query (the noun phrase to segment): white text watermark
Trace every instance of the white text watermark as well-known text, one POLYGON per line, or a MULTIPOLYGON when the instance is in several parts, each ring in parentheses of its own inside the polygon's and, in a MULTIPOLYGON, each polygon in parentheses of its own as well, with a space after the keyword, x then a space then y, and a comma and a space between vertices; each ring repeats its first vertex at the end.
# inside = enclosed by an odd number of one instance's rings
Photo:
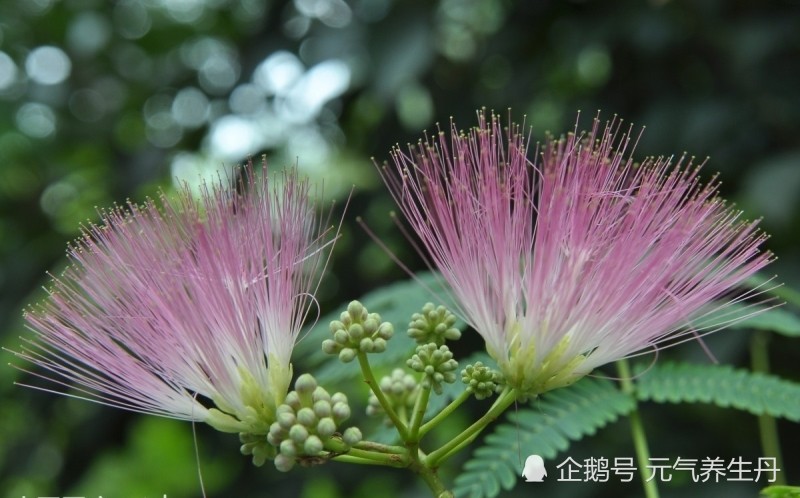
MULTIPOLYGON (((775 457, 760 457, 756 460, 749 460, 739 457, 724 459, 720 457, 684 458, 650 457, 644 469, 645 481, 655 481, 668 482, 678 475, 687 476, 694 482, 775 482, 779 471, 775 457)), ((555 465, 556 480, 560 482, 608 482, 612 480, 623 482, 631 482, 641 471, 632 457, 616 457, 612 459, 601 457, 591 457, 578 461, 568 456, 561 462, 555 465)), ((527 460, 522 475, 528 482, 542 482, 548 475, 542 458, 538 455, 530 455, 527 460)))

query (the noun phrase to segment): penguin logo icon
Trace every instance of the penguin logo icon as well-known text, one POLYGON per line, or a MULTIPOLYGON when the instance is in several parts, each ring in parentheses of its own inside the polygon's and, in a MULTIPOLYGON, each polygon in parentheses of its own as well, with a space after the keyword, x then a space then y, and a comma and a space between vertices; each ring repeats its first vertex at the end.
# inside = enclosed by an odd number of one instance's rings
POLYGON ((543 478, 547 476, 547 472, 544 466, 543 458, 538 455, 534 454, 527 457, 524 468, 522 473, 522 477, 526 478, 526 482, 542 482, 543 478))

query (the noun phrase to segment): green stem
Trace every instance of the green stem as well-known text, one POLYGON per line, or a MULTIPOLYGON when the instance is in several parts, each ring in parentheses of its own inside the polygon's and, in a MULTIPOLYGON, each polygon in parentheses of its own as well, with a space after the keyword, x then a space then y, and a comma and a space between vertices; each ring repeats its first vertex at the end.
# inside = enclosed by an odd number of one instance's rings
POLYGON ((408 437, 408 431, 406 425, 399 418, 381 390, 371 370, 366 354, 362 351, 358 351, 357 356, 365 381, 375 395, 385 412, 397 429, 402 439, 406 440, 408 437))
POLYGON ((429 466, 424 463, 424 455, 423 453, 419 459, 411 465, 411 470, 418 474, 421 477, 431 490, 435 498, 454 498, 454 494, 446 488, 439 478, 436 469, 429 466))
POLYGON ((371 451, 386 453, 404 454, 408 451, 402 446, 391 445, 387 445, 370 441, 361 441, 354 446, 354 448, 371 451))
MULTIPOLYGON (((646 497, 649 498, 659 498, 659 493, 655 479, 648 480, 647 470, 650 464, 650 454, 645 432, 638 408, 638 404, 634 401, 634 407, 629 416, 635 450, 646 497)), ((631 372, 627 360, 624 359, 617 362, 617 365, 622 391, 630 395, 635 399, 635 388, 632 381, 631 372)))
POLYGON ((431 389, 430 387, 424 387, 420 386, 421 391, 415 402, 414 408, 412 413, 412 417, 409 429, 409 438, 408 442, 413 443, 417 443, 419 440, 420 426, 427 408, 431 389))
POLYGON ((370 459, 366 459, 359 457, 354 456, 347 454, 343 454, 334 456, 331 460, 344 463, 351 463, 363 465, 374 465, 387 466, 387 464, 382 462, 370 459))
POLYGON ((436 426, 454 411, 464 402, 469 399, 472 393, 468 391, 464 391, 429 421, 422 425, 419 430, 419 436, 420 438, 436 426))
MULTIPOLYGON (((762 449, 765 456, 770 456, 775 458, 777 468, 783 469, 781 448, 776 419, 767 413, 763 413, 758 418, 759 429, 762 449)), ((760 330, 753 335, 750 348, 752 369, 755 373, 769 374, 770 370, 768 344, 770 337, 769 332, 760 330)), ((785 485, 786 481, 783 473, 778 473, 774 484, 779 485, 785 485)))
POLYGON ((408 458, 406 454, 385 453, 349 447, 342 441, 336 438, 333 438, 325 442, 326 449, 335 453, 339 453, 335 459, 341 456, 347 456, 361 460, 354 463, 367 463, 363 461, 369 461, 376 464, 381 465, 397 467, 404 467, 408 465, 408 458))
POLYGON ((490 423, 499 417, 505 409, 513 403, 517 397, 517 392, 513 389, 507 387, 500 395, 492 407, 478 420, 450 441, 438 449, 430 453, 425 460, 425 464, 429 467, 435 467, 444 460, 474 440, 481 431, 490 423))

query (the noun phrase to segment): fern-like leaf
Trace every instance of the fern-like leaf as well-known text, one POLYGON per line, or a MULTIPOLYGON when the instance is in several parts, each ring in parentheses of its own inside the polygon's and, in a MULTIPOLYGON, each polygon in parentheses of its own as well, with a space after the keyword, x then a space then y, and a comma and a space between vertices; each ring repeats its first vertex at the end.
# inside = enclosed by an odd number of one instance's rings
POLYGON ((735 369, 729 366, 719 365, 700 365, 681 363, 665 363, 657 365, 636 379, 636 396, 641 400, 676 403, 687 402, 698 402, 711 403, 721 407, 731 407, 758 415, 766 414, 794 421, 800 421, 800 385, 774 376, 735 369))
POLYGON ((631 411, 635 405, 635 399, 620 391, 613 382, 601 379, 585 378, 572 386, 547 393, 527 407, 509 415, 509 420, 498 425, 493 432, 485 438, 484 445, 476 450, 455 481, 454 492, 458 498, 492 498, 498 495, 502 489, 508 490, 514 487, 520 479, 522 459, 529 454, 537 454, 546 459, 552 459, 560 452, 566 450, 571 442, 593 434, 600 428, 631 411))

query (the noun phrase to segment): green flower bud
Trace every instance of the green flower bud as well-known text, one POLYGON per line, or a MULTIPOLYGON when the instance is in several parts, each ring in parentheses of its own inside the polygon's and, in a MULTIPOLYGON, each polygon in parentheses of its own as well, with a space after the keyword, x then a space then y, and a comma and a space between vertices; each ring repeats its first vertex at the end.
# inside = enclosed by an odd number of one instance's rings
POLYGON ((326 401, 331 402, 331 397, 327 390, 326 390, 320 386, 314 392, 311 399, 315 402, 320 401, 326 401))
POLYGON ((484 399, 501 390, 503 382, 501 373, 486 366, 477 361, 474 365, 467 365, 465 369, 461 371, 462 382, 467 385, 466 389, 474 394, 477 399, 484 399))
POLYGON ((344 363, 349 363, 355 359, 356 353, 354 349, 348 348, 343 348, 339 353, 339 359, 344 363))
POLYGON ((332 408, 330 402, 324 400, 320 400, 314 403, 313 410, 316 416, 320 418, 327 417, 331 415, 332 408))
POLYGON ((346 329, 342 328, 343 329, 337 330, 334 334, 334 341, 340 345, 344 345, 348 343, 349 337, 348 333, 346 329))
MULTIPOLYGON (((379 382, 379 387, 386 395, 388 401, 395 410, 404 410, 407 412, 412 411, 418 395, 417 381, 413 375, 407 373, 403 369, 397 368, 390 375, 382 377, 379 382)), ((370 394, 366 411, 368 415, 373 416, 385 413, 377 398, 372 394, 370 394)), ((387 417, 383 420, 387 425, 391 425, 391 421, 387 417)))
POLYGON ((272 444, 276 446, 281 443, 279 442, 287 436, 289 428, 283 428, 278 422, 274 422, 270 427, 269 433, 267 435, 267 440, 272 444))
POLYGON ((264 445, 258 445, 253 448, 252 453, 252 460, 253 464, 257 467, 261 467, 271 455, 270 449, 264 445))
MULTIPOLYGON (((296 418, 294 413, 278 413, 276 419, 281 428, 288 430, 296 423, 296 418)), ((280 405, 283 406, 289 406, 287 405, 280 405)))
POLYGON ((274 460, 274 464, 277 470, 283 472, 287 472, 291 470, 295 464, 295 458, 285 455, 281 453, 276 456, 274 460))
POLYGON ((341 403, 348 404, 348 400, 346 395, 344 393, 338 392, 333 395, 332 395, 330 400, 332 404, 339 403, 341 403))
POLYGON ((298 423, 306 427, 310 427, 315 426, 318 420, 313 410, 309 407, 304 407, 297 412, 297 419, 298 423))
POLYGON ((294 415, 295 411, 292 407, 285 403, 280 405, 276 408, 276 415, 279 416, 285 414, 289 414, 294 415))
POLYGON ((355 320, 363 321, 367 316, 367 311, 359 301, 353 300, 348 306, 347 310, 347 314, 355 320))
POLYGON ((303 425, 297 424, 290 429, 289 434, 289 438, 297 444, 301 444, 305 442, 309 435, 307 428, 303 425))
POLYGON ((363 338, 365 333, 364 329, 362 325, 358 323, 353 323, 348 329, 348 333, 351 341, 359 341, 363 338))
POLYGON ((351 427, 346 429, 342 437, 343 441, 349 446, 353 446, 358 443, 362 440, 362 434, 360 430, 356 427, 351 427))
POLYGON ((374 343, 371 338, 367 337, 365 337, 360 341, 359 348, 362 352, 370 353, 374 351, 374 343))
POLYGON ((351 412, 350 408, 348 404, 339 402, 333 405, 332 410, 333 417, 337 424, 342 422, 346 420, 351 416, 351 412))
POLYGON ((259 466, 263 465, 265 461, 275 455, 275 447, 269 443, 263 434, 240 433, 239 438, 242 443, 240 450, 243 455, 252 455, 252 460, 254 465, 259 466))
POLYGON ((285 439, 280 443, 279 450, 281 454, 291 457, 297 456, 297 447, 294 442, 290 439, 285 439))
MULTIPOLYGON (((384 413, 383 407, 381 406, 379 401, 375 395, 371 393, 368 400, 368 405, 366 408, 366 412, 368 416, 376 416, 384 413)), ((392 423, 390 419, 387 416, 384 421, 391 425, 392 423)))
POLYGON ((380 326, 377 332, 377 336, 385 340, 389 340, 394 334, 394 329, 392 324, 388 322, 383 322, 380 326))
POLYGON ((299 410, 302 406, 300 398, 296 392, 292 391, 285 396, 284 403, 289 406, 295 411, 299 410))
POLYGON ((380 325, 379 321, 381 317, 377 314, 374 313, 369 315, 369 317, 364 322, 364 326, 365 332, 369 335, 373 334, 379 329, 380 325))
POLYGON ((422 309, 422 313, 415 313, 412 318, 409 324, 408 333, 410 337, 416 340, 418 344, 434 343, 438 345, 444 344, 446 340, 456 340, 460 338, 461 332, 455 326, 457 319, 454 315, 443 306, 436 307, 431 303, 427 303, 422 309))
POLYGON ((442 383, 450 383, 455 382, 456 377, 455 372, 458 366, 457 361, 452 358, 453 354, 446 345, 437 346, 437 344, 432 342, 425 345, 418 346, 414 355, 407 361, 407 365, 414 370, 426 374, 421 384, 426 388, 432 388, 437 394, 441 394, 443 390, 442 383))
POLYGON ((390 323, 382 322, 379 313, 369 313, 359 301, 353 301, 348 306, 347 311, 342 313, 339 320, 335 320, 330 323, 330 330, 333 335, 333 340, 329 339, 323 342, 323 351, 327 354, 338 354, 340 361, 347 363, 353 360, 359 351, 366 353, 378 353, 386 350, 386 342, 393 332, 393 328, 390 323))
POLYGON ((318 385, 314 377, 311 374, 305 373, 300 375, 295 382, 295 390, 300 394, 311 394, 316 389, 318 385))
POLYGON ((321 452, 323 448, 323 444, 319 437, 315 435, 311 435, 304 443, 304 454, 310 456, 317 456, 321 452))
POLYGON ((327 339, 322 342, 322 351, 327 354, 334 354, 338 353, 341 349, 341 345, 336 343, 334 340, 327 339))
POLYGON ((334 420, 329 417, 325 417, 320 420, 317 426, 316 430, 318 435, 324 440, 329 439, 336 431, 337 426, 334 420))

